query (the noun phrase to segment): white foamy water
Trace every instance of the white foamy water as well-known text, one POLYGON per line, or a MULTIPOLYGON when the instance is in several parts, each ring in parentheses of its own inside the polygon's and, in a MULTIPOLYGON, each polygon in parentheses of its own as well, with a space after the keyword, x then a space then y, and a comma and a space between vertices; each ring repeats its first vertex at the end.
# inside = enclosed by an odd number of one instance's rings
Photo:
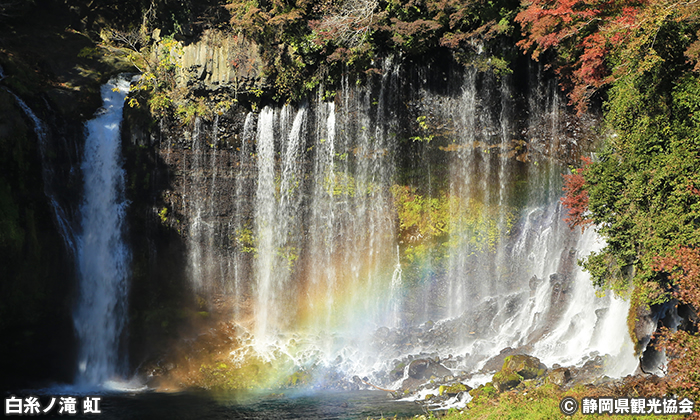
MULTIPOLYGON (((532 85, 527 92, 519 91, 511 79, 474 71, 451 75, 444 92, 421 87, 402 97, 402 69, 386 60, 373 86, 358 86, 346 76, 334 102, 319 99, 297 106, 266 107, 239 124, 232 177, 237 201, 229 220, 202 216, 220 204, 213 185, 224 176, 216 164, 226 157, 199 144, 191 146, 196 156, 191 169, 182 163, 192 183, 181 210, 191 229, 207 239, 225 232, 238 242, 224 252, 210 239, 189 250, 199 270, 192 271, 198 293, 216 280, 228 282, 236 303, 234 320, 253 337, 231 356, 240 362, 247 357, 286 358, 299 366, 320 364, 336 368, 347 376, 366 376, 380 386, 399 385, 385 374, 409 356, 452 359, 452 371, 476 372, 507 346, 540 358, 545 364, 580 365, 598 355, 609 355, 608 375, 630 374, 636 365, 626 327, 627 302, 608 296, 598 296, 588 276, 576 263, 603 245, 594 231, 572 231, 562 219, 567 215, 559 201, 565 167, 558 152, 577 151, 575 139, 566 136, 567 114, 554 82, 543 82, 540 72, 531 75, 532 85), (415 226, 401 227, 393 187, 409 188, 416 201, 412 215, 424 222, 431 216, 446 219, 433 238, 415 226), (230 275, 213 276, 209 267, 231 266, 230 275), (419 201, 430 202, 436 216, 422 214, 419 201), (226 231, 206 226, 230 224, 226 231), (517 103, 528 109, 513 109, 517 103)), ((207 136, 208 122, 196 122, 190 135, 198 142, 216 137, 218 118, 212 125, 215 132, 207 136)))
POLYGON ((93 120, 88 121, 84 157, 81 167, 84 175, 84 196, 80 211, 81 217, 81 232, 78 243, 79 299, 73 316, 79 344, 78 369, 75 384, 90 386, 109 386, 109 382, 123 374, 125 358, 118 351, 122 333, 127 320, 127 301, 130 252, 123 239, 123 224, 127 203, 124 197, 124 171, 122 167, 120 129, 124 100, 129 88, 129 81, 124 78, 110 80, 102 89, 103 106, 93 120))

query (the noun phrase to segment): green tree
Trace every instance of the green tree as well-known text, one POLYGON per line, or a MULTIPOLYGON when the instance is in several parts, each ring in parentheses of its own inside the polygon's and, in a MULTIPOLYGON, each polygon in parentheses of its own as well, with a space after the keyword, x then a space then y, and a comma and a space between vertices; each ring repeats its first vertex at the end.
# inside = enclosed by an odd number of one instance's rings
MULTIPOLYGON (((598 287, 610 287, 621 294, 633 289, 629 325, 633 328, 638 306, 649 307, 675 300, 695 314, 700 308, 697 268, 700 263, 700 88, 696 51, 700 18, 695 2, 659 1, 595 3, 601 8, 588 18, 599 21, 581 26, 582 20, 571 19, 573 31, 568 30, 563 16, 559 16, 557 25, 552 25, 552 11, 546 8, 541 16, 562 42, 545 44, 546 30, 524 48, 554 48, 559 60, 570 59, 568 65, 581 70, 586 64, 587 37, 597 34, 603 41, 599 84, 588 84, 582 79, 570 78, 572 84, 580 83, 582 89, 604 89, 607 99, 603 107, 608 137, 594 161, 567 179, 565 203, 574 222, 591 219, 608 244, 600 251, 592 254, 582 262, 598 287), (569 38, 562 33, 580 40, 563 47, 569 38)), ((660 342, 672 357, 666 384, 672 392, 697 397, 698 381, 697 370, 700 352, 697 319, 690 315, 680 332, 660 331, 660 342)), ((585 105, 586 95, 576 96, 574 87, 570 99, 585 105)), ((525 27, 532 35, 539 24, 535 18, 525 27)), ((593 2, 584 2, 585 7, 593 8, 593 2)))

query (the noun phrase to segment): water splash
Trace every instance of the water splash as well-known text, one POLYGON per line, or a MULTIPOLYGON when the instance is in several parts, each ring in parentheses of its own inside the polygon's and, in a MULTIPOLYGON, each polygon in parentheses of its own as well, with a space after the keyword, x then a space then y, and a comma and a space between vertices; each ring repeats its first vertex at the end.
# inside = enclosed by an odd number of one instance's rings
MULTIPOLYGON (((250 113, 239 127, 240 146, 235 155, 235 209, 228 220, 237 242, 231 254, 220 253, 234 269, 220 275, 239 303, 233 318, 251 334, 231 357, 239 363, 247 358, 281 358, 296 366, 329 365, 348 375, 367 376, 383 385, 393 362, 408 355, 459 355, 454 369, 478 370, 504 347, 518 348, 541 358, 547 363, 578 364, 595 352, 620 355, 617 373, 629 372, 631 352, 620 315, 626 310, 623 302, 607 297, 597 297, 588 277, 575 263, 598 247, 594 233, 579 235, 562 222, 564 208, 560 205, 562 165, 555 149, 566 146, 564 110, 553 82, 544 82, 540 72, 533 72, 534 88, 518 100, 512 78, 469 70, 462 74, 450 74, 445 93, 421 87, 402 93, 402 69, 386 59, 381 76, 367 86, 358 86, 346 75, 333 103, 320 98, 297 107, 264 107, 256 118, 250 113), (414 188, 415 195, 436 208, 429 223, 444 223, 433 237, 401 231, 394 186, 414 188), (414 148, 415 172, 428 171, 411 178, 396 161, 406 148, 414 148), (405 113, 426 126, 418 137, 407 126, 405 113)), ((212 209, 221 170, 206 169, 225 158, 218 156, 196 161, 181 171, 203 174, 197 184, 213 191, 199 194, 188 186, 183 211, 193 229, 202 227, 202 209, 212 209)), ((205 288, 219 276, 203 271, 194 273, 205 288)), ((203 256, 214 251, 216 243, 201 242, 203 256)), ((206 136, 204 124, 193 132, 197 138, 206 136)), ((216 228, 203 236, 221 234, 216 228)))
POLYGON ((130 252, 122 237, 124 219, 127 203, 124 197, 124 171, 121 165, 121 151, 120 126, 125 96, 129 89, 129 81, 121 76, 102 86, 103 106, 93 119, 86 123, 87 132, 84 157, 81 167, 84 175, 84 198, 81 207, 81 233, 78 243, 78 265, 80 280, 78 304, 74 314, 74 322, 79 342, 78 370, 76 380, 77 385, 102 385, 123 373, 125 359, 119 353, 120 340, 127 318, 128 277, 130 258, 130 252))

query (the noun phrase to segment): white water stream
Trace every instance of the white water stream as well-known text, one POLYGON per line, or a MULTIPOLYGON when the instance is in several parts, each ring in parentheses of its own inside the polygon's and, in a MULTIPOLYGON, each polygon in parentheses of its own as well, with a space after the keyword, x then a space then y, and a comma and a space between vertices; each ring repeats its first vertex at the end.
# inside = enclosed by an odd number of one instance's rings
POLYGON ((228 125, 229 146, 219 146, 219 132, 226 115, 211 122, 196 119, 178 161, 163 156, 174 172, 181 172, 182 202, 172 201, 174 213, 181 214, 189 245, 191 283, 199 298, 229 302, 231 319, 248 332, 243 346, 231 352, 235 364, 249 357, 282 358, 302 367, 324 365, 342 372, 348 378, 355 374, 387 387, 396 384, 386 373, 408 356, 451 358, 453 371, 477 372, 491 358, 507 347, 539 357, 545 364, 580 365, 598 355, 609 354, 608 375, 630 374, 636 365, 626 327, 627 303, 608 296, 599 297, 577 262, 602 245, 592 229, 583 235, 564 224, 565 211, 559 202, 564 167, 560 157, 572 152, 578 140, 565 133, 567 115, 552 82, 543 83, 541 73, 533 70, 528 92, 516 91, 511 78, 473 71, 448 75, 445 92, 419 86, 404 96, 401 68, 385 60, 381 75, 372 85, 358 86, 346 76, 333 102, 320 97, 299 106, 268 106, 228 125), (399 204, 409 206, 432 210, 415 221, 400 220, 399 204), (401 204, 397 192, 406 187, 414 199, 401 204), (429 234, 424 224, 443 223, 429 234), (233 244, 220 246, 222 236, 233 244))
POLYGON ((127 318, 127 301, 130 252, 123 239, 123 224, 127 203, 124 197, 124 172, 121 162, 121 146, 120 127, 125 96, 129 89, 129 81, 123 78, 112 80, 102 87, 103 106, 93 119, 86 123, 87 133, 84 156, 81 167, 84 175, 84 198, 80 209, 81 225, 77 256, 80 281, 78 305, 74 313, 74 323, 79 341, 79 353, 76 385, 100 386, 124 374, 126 358, 119 350, 122 334, 127 318))

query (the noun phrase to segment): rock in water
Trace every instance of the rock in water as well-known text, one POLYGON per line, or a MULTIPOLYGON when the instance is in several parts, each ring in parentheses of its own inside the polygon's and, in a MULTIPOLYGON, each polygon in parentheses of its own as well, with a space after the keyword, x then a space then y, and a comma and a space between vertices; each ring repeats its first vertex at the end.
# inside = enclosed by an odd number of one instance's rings
POLYGON ((408 375, 409 377, 415 379, 423 379, 438 378, 451 375, 451 371, 442 365, 430 359, 418 359, 413 361, 409 364, 408 375))

